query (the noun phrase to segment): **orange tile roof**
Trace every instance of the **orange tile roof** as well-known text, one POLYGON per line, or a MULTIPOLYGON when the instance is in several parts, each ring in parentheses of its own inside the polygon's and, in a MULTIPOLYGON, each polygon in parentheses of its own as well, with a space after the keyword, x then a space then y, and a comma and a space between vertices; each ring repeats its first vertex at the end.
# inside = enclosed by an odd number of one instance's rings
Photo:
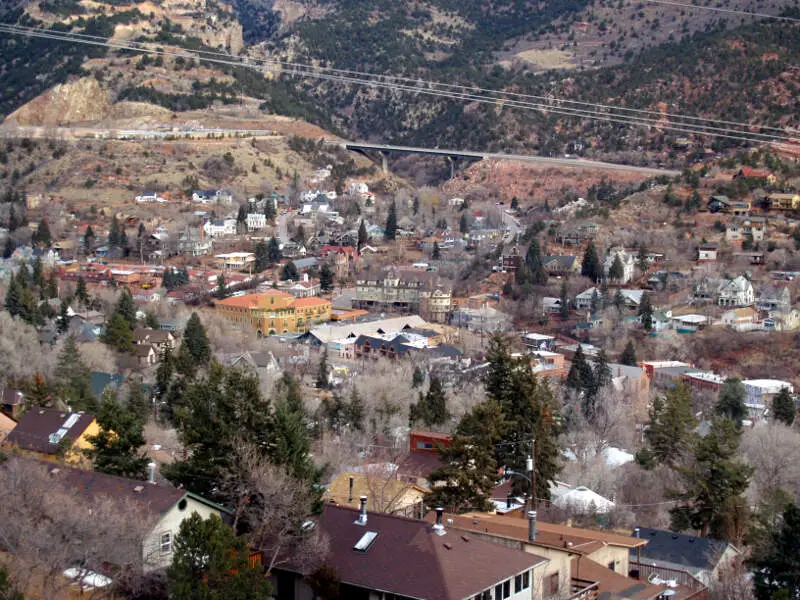
POLYGON ((294 301, 291 305, 292 308, 302 308, 309 307, 330 305, 329 301, 318 298, 312 297, 307 298, 299 298, 294 301))
POLYGON ((259 294, 250 294, 245 296, 231 297, 218 301, 217 305, 233 307, 237 307, 248 308, 257 307, 259 303, 259 294))

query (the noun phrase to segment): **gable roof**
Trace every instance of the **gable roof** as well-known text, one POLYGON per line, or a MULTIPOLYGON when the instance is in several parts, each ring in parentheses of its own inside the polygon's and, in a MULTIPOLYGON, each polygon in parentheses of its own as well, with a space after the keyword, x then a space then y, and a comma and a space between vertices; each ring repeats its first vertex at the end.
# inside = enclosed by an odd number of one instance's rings
POLYGON ((648 542, 641 551, 641 561, 652 560, 659 561, 696 569, 713 570, 725 551, 729 544, 725 541, 679 534, 673 532, 649 528, 639 527, 639 538, 648 542))
POLYGON ((47 454, 56 454, 58 443, 53 436, 58 436, 58 440, 68 437, 74 441, 80 438, 89 426, 96 418, 92 415, 81 413, 73 413, 59 410, 34 407, 27 411, 22 417, 17 425, 8 435, 7 442, 22 449, 47 454))
POLYGON ((356 509, 326 505, 319 521, 320 529, 330 538, 330 549, 327 561, 344 583, 368 589, 377 590, 414 599, 439 600, 461 600, 475 596, 501 582, 547 561, 540 556, 501 546, 446 529, 444 535, 438 535, 428 522, 401 517, 369 512, 365 527, 354 523, 359 513, 356 509), (378 533, 373 542, 364 552, 356 551, 353 546, 368 532, 378 533))

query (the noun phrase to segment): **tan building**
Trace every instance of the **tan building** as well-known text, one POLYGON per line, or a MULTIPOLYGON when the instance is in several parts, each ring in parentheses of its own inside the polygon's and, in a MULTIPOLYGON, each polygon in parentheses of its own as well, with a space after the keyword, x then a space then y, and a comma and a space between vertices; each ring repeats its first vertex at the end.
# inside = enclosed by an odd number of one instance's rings
POLYGON ((241 324, 248 323, 261 335, 292 332, 307 332, 312 326, 331 320, 332 304, 327 300, 313 297, 307 298, 296 298, 290 294, 274 290, 261 293, 228 298, 217 302, 217 309, 221 315, 233 322, 241 324))
POLYGON ((800 206, 800 194, 794 193, 772 193, 767 196, 767 201, 768 205, 771 210, 797 210, 800 206))
POLYGON ((447 287, 439 283, 435 273, 390 269, 381 274, 359 278, 356 283, 356 298, 353 302, 353 307, 366 310, 372 309, 409 314, 419 314, 429 321, 445 322, 451 309, 452 299, 452 291, 447 287))
POLYGON ((70 412, 53 409, 33 407, 24 414, 15 428, 9 432, 4 444, 19 452, 47 460, 56 460, 62 458, 72 464, 83 464, 87 460, 82 451, 92 448, 89 438, 100 434, 100 427, 93 415, 77 412, 70 412))
POLYGON ((342 472, 330 483, 323 495, 323 499, 338 505, 356 508, 360 506, 359 502, 360 496, 368 497, 367 509, 373 512, 377 512, 400 515, 408 517, 422 517, 423 499, 430 491, 414 483, 400 480, 388 473, 372 472, 368 473, 342 472))

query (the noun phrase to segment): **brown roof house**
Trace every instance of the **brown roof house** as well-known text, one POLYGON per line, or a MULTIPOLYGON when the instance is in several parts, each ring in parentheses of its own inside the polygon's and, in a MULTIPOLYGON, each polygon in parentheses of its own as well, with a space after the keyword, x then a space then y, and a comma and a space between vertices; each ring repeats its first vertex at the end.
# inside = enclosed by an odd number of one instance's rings
POLYGON ((94 416, 80 412, 72 412, 35 407, 28 410, 22 417, 17 425, 9 434, 4 443, 22 453, 53 461, 61 456, 68 462, 77 464, 85 461, 82 451, 92 447, 89 438, 100 433, 100 428, 94 416))
MULTIPOLYGON (((666 587, 629 577, 630 551, 646 545, 646 540, 607 532, 576 528, 537 521, 535 511, 529 511, 527 519, 483 513, 447 516, 446 521, 451 528, 464 532, 473 537, 520 549, 550 559, 543 571, 541 593, 535 599, 550 600, 565 598, 581 600, 591 598, 616 599, 661 600, 666 587)), ((689 597, 694 590, 677 590, 674 600, 689 597)))
POLYGON ((166 330, 159 330, 148 328, 136 328, 134 331, 134 337, 136 345, 150 345, 154 347, 157 354, 160 354, 164 349, 168 348, 173 351, 176 347, 177 343, 175 335, 171 332, 166 330))
MULTIPOLYGON (((351 599, 395 598, 405 600, 533 600, 547 560, 541 556, 491 543, 453 529, 443 522, 441 508, 435 523, 366 511, 367 499, 361 497, 361 510, 327 504, 316 526, 330 539, 326 563, 340 581, 340 597, 351 599)), ((312 597, 311 591, 303 578, 293 574, 291 567, 282 567, 285 576, 277 576, 277 599, 312 597)))
POLYGON ((149 534, 145 536, 142 550, 145 570, 149 571, 170 566, 173 554, 173 543, 182 521, 197 512, 204 520, 213 515, 222 518, 228 510, 188 491, 170 486, 155 483, 155 463, 148 465, 149 473, 148 482, 109 475, 97 472, 67 467, 61 465, 50 467, 50 474, 64 485, 68 489, 74 490, 76 494, 89 500, 94 500, 106 497, 128 503, 134 507, 140 507, 144 516, 148 521, 149 534))

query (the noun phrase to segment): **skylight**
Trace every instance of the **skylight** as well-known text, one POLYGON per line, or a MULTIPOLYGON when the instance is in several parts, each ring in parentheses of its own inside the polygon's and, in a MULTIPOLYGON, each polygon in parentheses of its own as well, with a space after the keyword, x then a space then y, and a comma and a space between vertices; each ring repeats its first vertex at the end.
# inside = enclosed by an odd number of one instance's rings
POLYGON ((359 540, 354 546, 353 549, 358 552, 365 553, 371 546, 374 542, 379 532, 367 531, 359 540))

